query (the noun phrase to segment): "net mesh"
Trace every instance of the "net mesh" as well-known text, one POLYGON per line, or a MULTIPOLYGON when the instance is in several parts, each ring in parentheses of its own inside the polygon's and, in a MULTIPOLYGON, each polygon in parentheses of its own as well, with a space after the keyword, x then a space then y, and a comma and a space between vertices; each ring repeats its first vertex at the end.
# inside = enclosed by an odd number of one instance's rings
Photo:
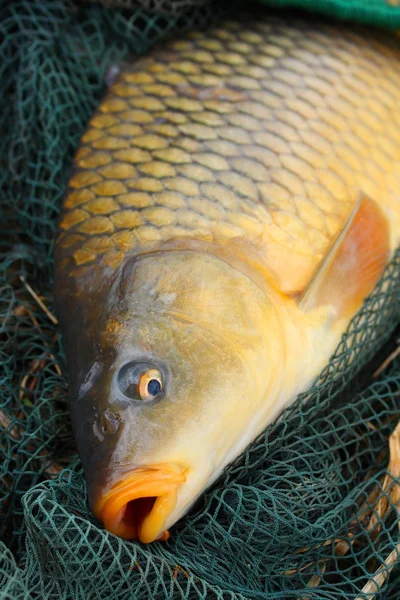
MULTIPOLYGON (((199 28, 219 17, 224 8, 217 5, 189 6, 168 16, 145 13, 142 8, 122 9, 75 1, 25 0, 3 3, 0 16, 0 81, 1 91, 0 184, 2 191, 0 210, 0 452, 1 486, 0 599, 167 599, 273 599, 332 600, 352 598, 398 599, 400 573, 396 563, 400 550, 397 504, 400 496, 400 433, 396 429, 400 405, 400 357, 396 355, 400 306, 400 251, 386 270, 384 278, 355 319, 316 385, 296 401, 224 474, 174 529, 170 542, 146 546, 116 538, 103 530, 87 508, 85 484, 73 443, 68 413, 64 358, 52 304, 52 256, 56 220, 72 157, 88 118, 101 98, 108 69, 131 54, 143 52, 166 34, 199 28)), ((354 2, 352 16, 368 13, 369 20, 387 18, 386 24, 400 23, 400 9, 380 1, 354 2)), ((330 0, 319 4, 337 11, 343 2, 330 0)))
POLYGON ((113 8, 120 8, 133 9, 139 7, 153 13, 158 13, 177 14, 185 11, 188 7, 199 6, 210 2, 212 0, 85 0, 94 3, 101 3, 103 6, 113 8))

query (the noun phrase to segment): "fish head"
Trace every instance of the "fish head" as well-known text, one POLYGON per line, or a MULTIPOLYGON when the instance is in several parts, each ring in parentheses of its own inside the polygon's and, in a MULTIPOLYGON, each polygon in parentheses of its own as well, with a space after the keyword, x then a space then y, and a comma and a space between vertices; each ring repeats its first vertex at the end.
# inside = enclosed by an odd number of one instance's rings
POLYGON ((71 404, 75 433, 88 484, 90 506, 108 530, 123 538, 139 540, 146 543, 162 538, 166 529, 174 524, 232 460, 254 439, 261 416, 280 391, 284 368, 285 342, 281 333, 279 312, 266 293, 245 274, 221 259, 201 252, 175 251, 145 255, 127 262, 108 291, 103 310, 106 314, 94 318, 99 336, 91 351, 86 351, 86 374, 76 387, 76 397, 71 404))

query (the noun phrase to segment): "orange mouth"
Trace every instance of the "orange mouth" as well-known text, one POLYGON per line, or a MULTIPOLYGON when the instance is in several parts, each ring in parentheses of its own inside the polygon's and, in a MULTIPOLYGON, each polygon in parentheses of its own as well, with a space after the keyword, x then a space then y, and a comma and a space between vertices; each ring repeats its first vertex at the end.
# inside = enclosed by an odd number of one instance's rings
POLYGON ((157 540, 166 540, 169 536, 168 531, 164 531, 164 526, 168 516, 176 506, 177 494, 177 487, 187 480, 179 465, 169 464, 160 464, 137 469, 125 479, 117 484, 103 497, 94 505, 94 513, 103 523, 107 530, 124 539, 138 539, 145 544, 157 540))

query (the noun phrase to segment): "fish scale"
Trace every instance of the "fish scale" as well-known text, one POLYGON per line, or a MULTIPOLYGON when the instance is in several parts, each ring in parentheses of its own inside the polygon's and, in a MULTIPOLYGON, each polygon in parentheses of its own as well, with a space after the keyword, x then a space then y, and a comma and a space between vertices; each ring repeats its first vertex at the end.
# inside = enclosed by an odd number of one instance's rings
POLYGON ((259 262, 279 275, 289 247, 292 261, 304 272, 285 284, 294 289, 303 287, 343 225, 361 190, 379 202, 383 193, 390 197, 394 166, 400 164, 400 110, 395 87, 400 84, 399 48, 393 40, 391 47, 378 36, 367 44, 361 33, 346 31, 339 34, 329 25, 302 22, 290 23, 272 17, 268 23, 240 24, 231 20, 204 33, 191 33, 185 40, 169 42, 150 56, 137 60, 111 87, 89 125, 77 153, 60 223, 59 254, 64 269, 76 272, 76 268, 94 263, 117 269, 127 252, 142 253, 169 240, 189 238, 222 245, 239 240, 258 250, 259 262), (273 247, 275 264, 268 261, 273 247))

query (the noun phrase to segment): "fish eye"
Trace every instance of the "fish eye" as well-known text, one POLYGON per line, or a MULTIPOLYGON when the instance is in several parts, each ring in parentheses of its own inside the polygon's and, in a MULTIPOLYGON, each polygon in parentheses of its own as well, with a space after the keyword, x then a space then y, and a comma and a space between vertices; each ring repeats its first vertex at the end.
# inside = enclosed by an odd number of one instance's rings
POLYGON ((131 403, 138 405, 157 403, 164 396, 164 377, 160 370, 153 365, 143 362, 132 362, 123 366, 120 370, 117 377, 117 382, 119 390, 123 395, 125 399, 129 399, 131 403))
POLYGON ((141 374, 139 381, 138 388, 139 396, 143 401, 147 401, 152 400, 158 396, 159 396, 162 391, 162 377, 160 372, 156 369, 151 369, 141 374))

